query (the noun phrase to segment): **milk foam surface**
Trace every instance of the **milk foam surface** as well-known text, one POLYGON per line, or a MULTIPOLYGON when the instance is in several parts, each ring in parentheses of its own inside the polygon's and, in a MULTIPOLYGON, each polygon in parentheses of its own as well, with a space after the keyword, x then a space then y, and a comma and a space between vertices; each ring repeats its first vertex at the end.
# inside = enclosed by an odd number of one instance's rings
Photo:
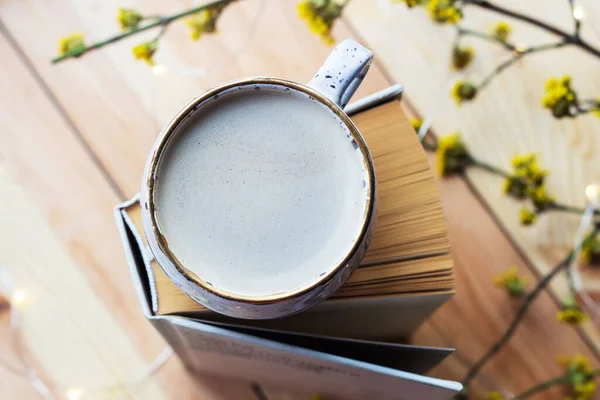
POLYGON ((351 250, 361 229, 367 203, 367 176, 361 152, 340 120, 326 107, 303 93, 281 87, 259 86, 236 90, 204 103, 180 125, 161 156, 156 184, 155 202, 158 222, 172 252, 187 269, 217 288, 233 294, 249 297, 273 295, 294 290, 313 283, 336 267, 351 250))

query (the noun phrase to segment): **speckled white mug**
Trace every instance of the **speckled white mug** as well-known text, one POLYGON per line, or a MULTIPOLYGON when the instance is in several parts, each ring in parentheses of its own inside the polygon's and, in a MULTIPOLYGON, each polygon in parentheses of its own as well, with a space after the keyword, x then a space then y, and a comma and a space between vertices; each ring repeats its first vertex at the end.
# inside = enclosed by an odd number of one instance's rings
POLYGON ((271 77, 255 77, 228 82, 209 90, 185 106, 161 132, 147 162, 140 195, 144 230, 149 246, 159 265, 173 282, 190 297, 207 308, 229 316, 250 319, 276 318, 297 313, 327 298, 343 284, 360 263, 368 247, 376 216, 376 184, 373 163, 366 144, 356 126, 342 110, 366 74, 372 59, 372 53, 353 40, 345 40, 336 47, 308 85, 271 77), (290 146, 289 142, 299 143, 298 135, 319 143, 323 135, 315 136, 327 124, 327 132, 336 137, 323 143, 332 148, 290 146), (281 137, 262 137, 256 125, 265 126, 270 123, 267 106, 277 110, 273 122, 281 125, 281 137), (249 125, 249 131, 228 141, 227 125, 217 125, 218 118, 232 119, 231 130, 249 125), (303 251, 317 244, 325 241, 324 250, 305 255, 310 262, 298 262, 298 268, 291 268, 303 251), (277 261, 280 244, 281 263, 287 268, 279 277, 277 261), (345 163, 342 176, 336 164, 341 157, 345 163), (270 262, 241 268, 256 259, 270 262), (259 234, 251 230, 258 220, 262 230, 259 234), (259 143, 246 151, 239 150, 253 141, 259 143), (339 203, 343 205, 343 212, 330 208, 339 203), (299 158, 296 164, 290 160, 301 154, 310 160, 299 158), (295 188, 298 182, 308 184, 307 189, 295 188), (315 151, 323 153, 313 162, 311 158, 315 151), (275 168, 283 163, 287 170, 283 172, 275 168), (323 177, 340 177, 328 183, 323 177), (249 188, 245 180, 251 180, 256 184, 249 188), (283 162, 269 158, 282 156, 283 162), (188 232, 198 232, 198 238, 188 232))

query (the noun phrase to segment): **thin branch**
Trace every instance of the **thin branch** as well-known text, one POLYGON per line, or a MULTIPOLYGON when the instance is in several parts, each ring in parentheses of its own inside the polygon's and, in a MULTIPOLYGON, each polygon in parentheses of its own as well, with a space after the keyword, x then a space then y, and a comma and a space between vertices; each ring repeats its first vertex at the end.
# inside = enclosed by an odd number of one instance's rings
POLYGON ((478 86, 478 89, 481 89, 488 85, 492 80, 502 72, 524 57, 531 54, 548 50, 553 49, 559 48, 567 45, 567 42, 561 41, 542 45, 534 46, 521 50, 515 49, 514 55, 512 57, 500 64, 486 76, 478 86))
POLYGON ((578 100, 576 106, 575 104, 576 108, 573 112, 573 116, 581 115, 586 114, 593 111, 600 111, 600 101, 593 99, 586 99, 584 100, 578 100))
MULTIPOLYGON (((500 339, 489 348, 483 356, 478 359, 468 371, 465 377, 462 381, 463 387, 463 392, 465 392, 473 378, 478 374, 481 369, 510 339, 516 330, 519 324, 526 314, 530 306, 537 297, 548 285, 555 276, 564 269, 568 267, 574 256, 574 250, 572 250, 567 257, 555 266, 551 271, 538 281, 535 287, 527 295, 508 328, 500 339)), ((598 228, 596 227, 586 238, 592 237, 598 233, 598 228)))
POLYGON ((492 35, 482 32, 466 28, 463 28, 457 25, 456 29, 458 35, 465 35, 477 37, 488 41, 494 43, 499 44, 507 50, 512 51, 516 50, 515 46, 492 35))
POLYGON ((542 392, 554 386, 561 385, 569 382, 569 376, 561 376, 549 380, 533 387, 515 396, 512 400, 522 400, 540 392, 542 392))
MULTIPOLYGON (((552 387, 570 382, 569 377, 566 375, 558 377, 549 380, 533 387, 512 398, 512 400, 523 400, 533 395, 544 391, 552 387)), ((590 372, 590 380, 600 375, 600 369, 597 369, 590 372)))
POLYGON ((580 18, 576 16, 576 4, 574 0, 569 0, 569 4, 572 17, 573 17, 574 25, 574 33, 575 37, 579 38, 580 34, 581 24, 581 20, 580 18))
MULTIPOLYGON (((469 165, 479 168, 483 169, 491 173, 504 178, 512 177, 510 173, 498 167, 492 165, 483 161, 470 157, 470 161, 469 165)), ((544 211, 550 210, 561 211, 573 213, 578 214, 583 214, 586 209, 560 203, 553 200, 547 207, 544 211)), ((596 215, 600 215, 600 210, 597 210, 593 213, 596 215)), ((526 182, 523 183, 527 184, 526 182)))
POLYGON ((525 53, 522 52, 518 52, 510 58, 506 60, 497 66, 477 85, 477 89, 480 90, 484 88, 497 76, 506 69, 511 66, 519 60, 524 57, 525 53))
POLYGON ((577 35, 571 34, 551 25, 527 15, 496 5, 486 0, 463 0, 463 4, 476 6, 488 10, 493 11, 506 16, 528 23, 560 37, 566 42, 575 46, 599 58, 600 58, 600 50, 594 47, 577 35))
MULTIPOLYGON (((561 211, 579 214, 583 214, 585 210, 582 208, 566 205, 560 203, 552 202, 550 208, 557 211, 561 211)), ((600 211, 595 211, 595 214, 598 215, 600 211)))
POLYGON ((172 22, 190 15, 194 14, 203 10, 226 5, 235 0, 218 0, 166 17, 159 17, 156 21, 146 25, 132 29, 93 44, 88 46, 84 50, 79 49, 66 53, 51 60, 53 64, 63 61, 67 59, 81 56, 91 51, 101 48, 105 46, 122 40, 130 36, 159 27, 163 27, 163 29, 172 22))
POLYGON ((166 23, 164 26, 163 24, 159 32, 153 40, 154 42, 158 42, 163 35, 165 34, 168 27, 168 26, 166 23))
POLYGON ((483 366, 507 343, 514 333, 519 324, 526 314, 533 301, 542 290, 550 283, 552 279, 568 265, 571 257, 571 253, 566 259, 562 261, 556 266, 545 276, 540 280, 532 291, 528 293, 523 303, 508 328, 500 339, 495 343, 471 366, 462 382, 464 388, 466 389, 472 380, 478 373, 483 366))
POLYGON ((499 176, 506 178, 510 177, 510 173, 507 172, 497 167, 490 164, 471 157, 471 165, 478 167, 499 176))

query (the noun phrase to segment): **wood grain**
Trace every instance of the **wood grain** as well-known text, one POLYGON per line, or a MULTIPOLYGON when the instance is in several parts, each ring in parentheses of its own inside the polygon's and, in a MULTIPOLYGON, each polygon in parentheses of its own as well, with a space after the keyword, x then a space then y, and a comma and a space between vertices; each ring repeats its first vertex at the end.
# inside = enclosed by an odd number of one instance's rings
MULTIPOLYGON (((0 202, 5 210, 0 227, 0 263, 12 272, 18 285, 39 295, 25 312, 26 341, 38 367, 52 380, 63 385, 99 384, 135 378, 162 347, 162 340, 141 317, 109 211, 117 202, 137 191, 147 151, 167 118, 193 95, 224 79, 255 74, 270 74, 302 81, 308 79, 329 53, 296 17, 293 2, 268 1, 253 40, 245 43, 261 0, 240 1, 225 14, 220 34, 191 43, 183 25, 173 26, 163 41, 158 59, 171 73, 155 77, 144 64, 132 61, 129 48, 148 37, 131 40, 53 67, 47 62, 55 53, 57 38, 74 31, 84 31, 89 42, 117 31, 114 17, 119 1, 68 0, 58 4, 43 0, 5 0, 0 5, 2 70, 0 77, 0 138, 0 202), (183 68, 200 66, 209 70, 206 76, 189 76, 183 68), (28 217, 26 230, 17 211, 28 217), (86 306, 93 312, 80 312, 86 306)), ((406 85, 408 96, 421 113, 436 112, 435 128, 440 134, 461 128, 470 147, 487 160, 506 166, 512 153, 539 149, 545 165, 567 165, 561 171, 553 167, 550 188, 566 202, 582 205, 584 184, 598 179, 598 123, 590 116, 570 122, 556 122, 537 106, 545 78, 572 71, 582 96, 596 96, 600 91, 596 63, 575 51, 543 54, 527 60, 493 84, 477 103, 457 110, 446 96, 452 79, 447 67, 451 30, 432 27, 425 16, 384 0, 354 0, 347 12, 353 30, 341 22, 335 29, 339 39, 358 31, 393 78, 406 85)), ((450 379, 462 377, 466 363, 475 359, 506 328, 515 306, 490 285, 491 275, 514 262, 526 271, 526 266, 463 182, 452 179, 441 186, 457 270, 458 296, 415 334, 416 343, 458 346, 461 359, 454 356, 435 370, 450 379)), ((556 306, 547 294, 537 301, 526 323, 506 350, 483 371, 487 381, 477 384, 488 389, 496 384, 515 391, 558 372, 553 353, 589 352, 574 330, 554 326, 556 306)), ((560 257, 570 241, 575 221, 560 216, 544 217, 538 227, 528 231, 515 225, 517 204, 498 196, 500 183, 484 175, 471 178, 503 222, 524 247, 530 259, 548 260, 560 257)), ((171 360, 151 383, 112 398, 197 398, 208 399, 255 398, 247 387, 211 379, 198 383, 191 381, 177 360, 171 360)), ((565 10, 567 2, 534 0, 523 2, 509 0, 506 7, 521 8, 551 21, 565 10)), ((36 398, 30 385, 1 371, 0 398, 36 398)), ((191 0, 171 2, 133 0, 127 3, 150 14, 171 13, 193 4, 191 0)), ((469 73, 479 77, 504 56, 499 50, 473 42, 480 57, 469 73)), ((584 36, 597 43, 600 6, 592 0, 581 0, 588 13, 584 36)), ((375 63, 357 97, 381 89, 390 83, 375 63)), ((525 42, 545 39, 519 24, 514 35, 525 42)), ((6 315, 1 314, 1 356, 13 361, 6 343, 6 315)), ((492 19, 490 15, 473 11, 473 24, 484 26, 492 19)), ((270 400, 293 397, 280 391, 265 390, 270 400)), ((559 23, 568 28, 567 16, 559 23)))
MULTIPOLYGON (((94 315, 93 324, 81 322, 75 315, 67 314, 76 324, 57 344, 44 335, 48 330, 60 334, 60 329, 50 329, 50 313, 43 319, 32 319, 37 329, 27 326, 27 340, 43 369, 51 370, 52 380, 65 385, 95 385, 135 379, 163 346, 162 338, 143 320, 129 277, 110 211, 120 201, 138 191, 141 171, 148 151, 166 117, 199 92, 224 80, 247 75, 272 75, 307 81, 330 51, 308 32, 296 16, 293 4, 268 1, 253 41, 244 46, 247 34, 239 29, 244 26, 249 29, 258 9, 259 1, 238 2, 224 18, 221 29, 233 34, 208 37, 200 43, 190 41, 183 23, 169 31, 162 46, 159 62, 163 61, 172 72, 157 78, 144 63, 135 63, 129 52, 135 41, 112 46, 82 59, 51 66, 48 61, 54 55, 58 38, 72 31, 85 31, 87 38, 100 38, 116 31, 115 14, 120 2, 72 1, 62 3, 60 7, 44 1, 9 1, 0 4, 3 65, 2 83, 3 127, 2 165, 18 176, 9 179, 13 187, 27 191, 29 212, 43 231, 39 234, 33 226, 26 236, 33 235, 51 251, 32 250, 33 243, 8 233, 20 221, 12 216, 1 232, 10 251, 3 260, 15 268, 23 261, 7 258, 16 255, 40 255, 35 260, 37 279, 52 282, 54 271, 45 264, 55 265, 70 283, 61 288, 61 293, 76 297, 83 291, 94 307, 85 302, 69 302, 70 310, 102 309, 104 314, 78 313, 84 321, 94 315), (200 66, 212 70, 202 79, 191 78, 179 70, 200 66), (67 362, 71 354, 87 354, 86 363, 67 362), (60 357, 55 353, 72 339, 72 352, 60 357), (83 326, 87 331, 85 337, 78 333, 83 326), (104 341, 109 350, 97 345, 104 341), (112 325, 115 332, 106 331, 112 325)), ((193 384, 176 361, 171 361, 153 384, 117 395, 125 398, 143 396, 189 398, 254 398, 247 385, 210 379, 200 385, 193 384)), ((151 14, 172 13, 191 5, 186 1, 172 3, 139 1, 130 4, 151 14)), ((357 94, 362 95, 388 86, 382 74, 374 69, 357 94)), ((2 387, 3 394, 18 392, 13 383, 2 387)), ((3 203, 10 210, 14 201, 10 193, 3 203)), ((56 307, 51 300, 46 307, 56 307)), ((341 35, 348 35, 342 26, 341 35)))
MULTIPOLYGON (((134 380, 145 373, 146 366, 165 345, 162 339, 143 318, 129 277, 111 212, 112 208, 119 199, 70 128, 3 35, 0 39, 0 51, 3 56, 3 72, 0 76, 0 87, 2 91, 0 113, 2 146, 0 150, 0 205, 4 211, 0 216, 0 264, 10 275, 15 285, 25 291, 29 298, 22 308, 23 334, 27 349, 51 384, 64 387, 98 386, 134 380)), ((142 390, 125 387, 118 389, 118 395, 124 398, 143 398, 162 399, 179 392, 178 385, 166 381, 162 387, 151 381, 142 390)), ((12 398, 13 384, 1 385, 2 398, 12 398)), ((3 331, 3 343, 9 338, 7 332, 3 331)), ((250 393, 245 384, 239 391, 250 393)), ((185 375, 180 365, 177 374, 185 375)), ((23 382, 17 379, 15 384, 21 386, 23 382)))
MULTIPOLYGON (((8 1, 0 9, 0 18, 75 124, 79 132, 124 193, 129 197, 140 190, 140 178, 148 152, 160 129, 177 110, 199 93, 216 84, 233 78, 257 75, 269 75, 301 81, 308 81, 332 49, 322 45, 297 17, 293 2, 264 0, 264 11, 250 43, 246 43, 250 24, 263 0, 237 2, 228 8, 219 24, 219 29, 229 35, 208 35, 199 42, 189 40, 187 26, 175 22, 161 41, 161 48, 156 60, 172 72, 155 76, 145 63, 133 61, 131 47, 149 36, 144 35, 89 54, 80 60, 71 60, 54 66, 48 62, 54 55, 58 38, 74 31, 84 31, 89 40, 105 37, 118 30, 114 15, 122 3, 116 0, 103 1, 77 0, 67 1, 59 7, 45 0, 8 1), (206 75, 197 77, 185 72, 193 69, 206 70, 206 75), (25 25, 37 27, 35 36, 25 25)), ((136 0, 127 4, 151 15, 173 13, 191 5, 192 1, 163 2, 159 0, 146 1, 136 0)), ((389 84, 380 71, 373 69, 358 91, 357 97, 385 88, 389 84)), ((346 28, 341 25, 335 33, 339 37, 351 36, 346 28)))
MULTIPOLYGON (((493 287, 493 275, 505 271, 510 265, 516 265, 522 274, 533 279, 527 271, 527 264, 480 202, 475 198, 464 181, 457 177, 439 181, 440 192, 447 219, 452 252, 456 266, 457 294, 430 319, 443 333, 445 339, 459 350, 469 363, 474 362, 502 335, 513 318, 520 303, 512 299, 502 290, 493 287)), ((562 368, 557 361, 558 356, 580 353, 594 360, 596 356, 573 328, 557 321, 555 315, 558 309, 549 293, 544 292, 536 300, 511 341, 482 371, 492 382, 485 385, 488 389, 499 388, 516 394, 544 380, 561 375, 562 368)), ((432 326, 425 325, 415 332, 414 339, 417 344, 435 345, 436 341, 424 340, 432 326)), ((439 376, 449 379, 461 379, 464 373, 456 370, 438 370, 439 376)), ((546 394, 537 396, 538 399, 560 398, 560 390, 555 390, 546 394)))
MULTIPOLYGON (((544 92, 544 82, 552 76, 573 75, 573 84, 581 98, 596 98, 600 92, 599 60, 574 48, 564 48, 527 57, 500 75, 471 103, 457 107, 449 96, 453 82, 460 79, 479 81, 498 64, 510 56, 498 46, 475 38, 467 38, 463 44, 473 47, 477 55, 473 65, 464 72, 454 72, 449 67, 451 44, 454 37, 453 27, 434 25, 422 9, 408 10, 405 6, 384 1, 355 0, 347 9, 346 18, 371 46, 379 59, 383 61, 391 78, 405 85, 406 93, 414 107, 423 115, 434 118, 432 128, 441 136, 459 130, 472 153, 482 160, 506 169, 510 168, 510 158, 515 154, 537 152, 542 165, 550 170, 547 187, 559 201, 580 207, 585 206, 584 187, 600 180, 600 125, 596 116, 588 115, 572 120, 557 121, 540 103, 544 92), (390 36, 399 40, 389 40, 390 36)), ((521 203, 501 195, 502 180, 484 171, 470 170, 468 176, 475 189, 485 200, 515 244, 535 269, 536 275, 544 275, 572 247, 579 216, 562 213, 548 213, 541 216, 535 226, 526 228, 519 225, 518 214, 521 203)), ((464 26, 486 32, 489 25, 501 19, 513 25, 512 41, 528 45, 552 42, 556 38, 522 23, 516 22, 473 7, 467 7, 464 26)), ((512 0, 499 2, 502 6, 539 18, 567 31, 571 31, 573 24, 567 2, 558 0, 535 0, 526 2, 512 0)), ((583 0, 579 3, 586 11, 581 36, 600 48, 600 10, 596 1, 583 0)), ((551 285, 555 297, 563 300, 567 293, 566 279, 559 277, 551 285)), ((583 326, 586 334, 600 351, 600 333, 591 322, 583 326)), ((586 274, 585 287, 596 292, 600 286, 600 272, 586 274)))

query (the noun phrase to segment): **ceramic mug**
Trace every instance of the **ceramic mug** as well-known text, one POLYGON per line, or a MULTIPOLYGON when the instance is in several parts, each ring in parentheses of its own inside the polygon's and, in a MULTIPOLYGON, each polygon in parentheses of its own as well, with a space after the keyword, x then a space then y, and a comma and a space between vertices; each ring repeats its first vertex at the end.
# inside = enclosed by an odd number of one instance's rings
POLYGON ((306 85, 274 77, 255 77, 227 82, 209 90, 186 105, 161 132, 148 159, 140 193, 143 226, 150 249, 167 276, 187 295, 205 307, 228 316, 249 319, 270 319, 294 314, 318 303, 330 296, 346 281, 362 260, 368 247, 376 217, 376 184, 373 163, 365 141, 343 109, 367 72, 372 59, 372 53, 353 40, 346 40, 337 46, 310 82, 306 85), (281 125, 281 140, 274 136, 261 137, 261 128, 272 123, 281 125), (320 242, 325 243, 318 251, 306 253, 307 261, 298 258, 320 242), (308 146, 322 139, 328 150, 308 146), (301 158, 292 164, 298 154, 308 158, 327 151, 309 162, 301 158), (242 129, 247 126, 249 130, 242 135, 227 130, 242 129), (343 172, 334 159, 343 159, 343 172), (287 269, 278 269, 278 258, 287 269), (288 169, 281 173, 281 164, 288 169), (248 149, 240 152, 242 144, 248 149), (314 133, 326 129, 322 135, 314 133), (298 182, 308 185, 305 189, 298 182))

